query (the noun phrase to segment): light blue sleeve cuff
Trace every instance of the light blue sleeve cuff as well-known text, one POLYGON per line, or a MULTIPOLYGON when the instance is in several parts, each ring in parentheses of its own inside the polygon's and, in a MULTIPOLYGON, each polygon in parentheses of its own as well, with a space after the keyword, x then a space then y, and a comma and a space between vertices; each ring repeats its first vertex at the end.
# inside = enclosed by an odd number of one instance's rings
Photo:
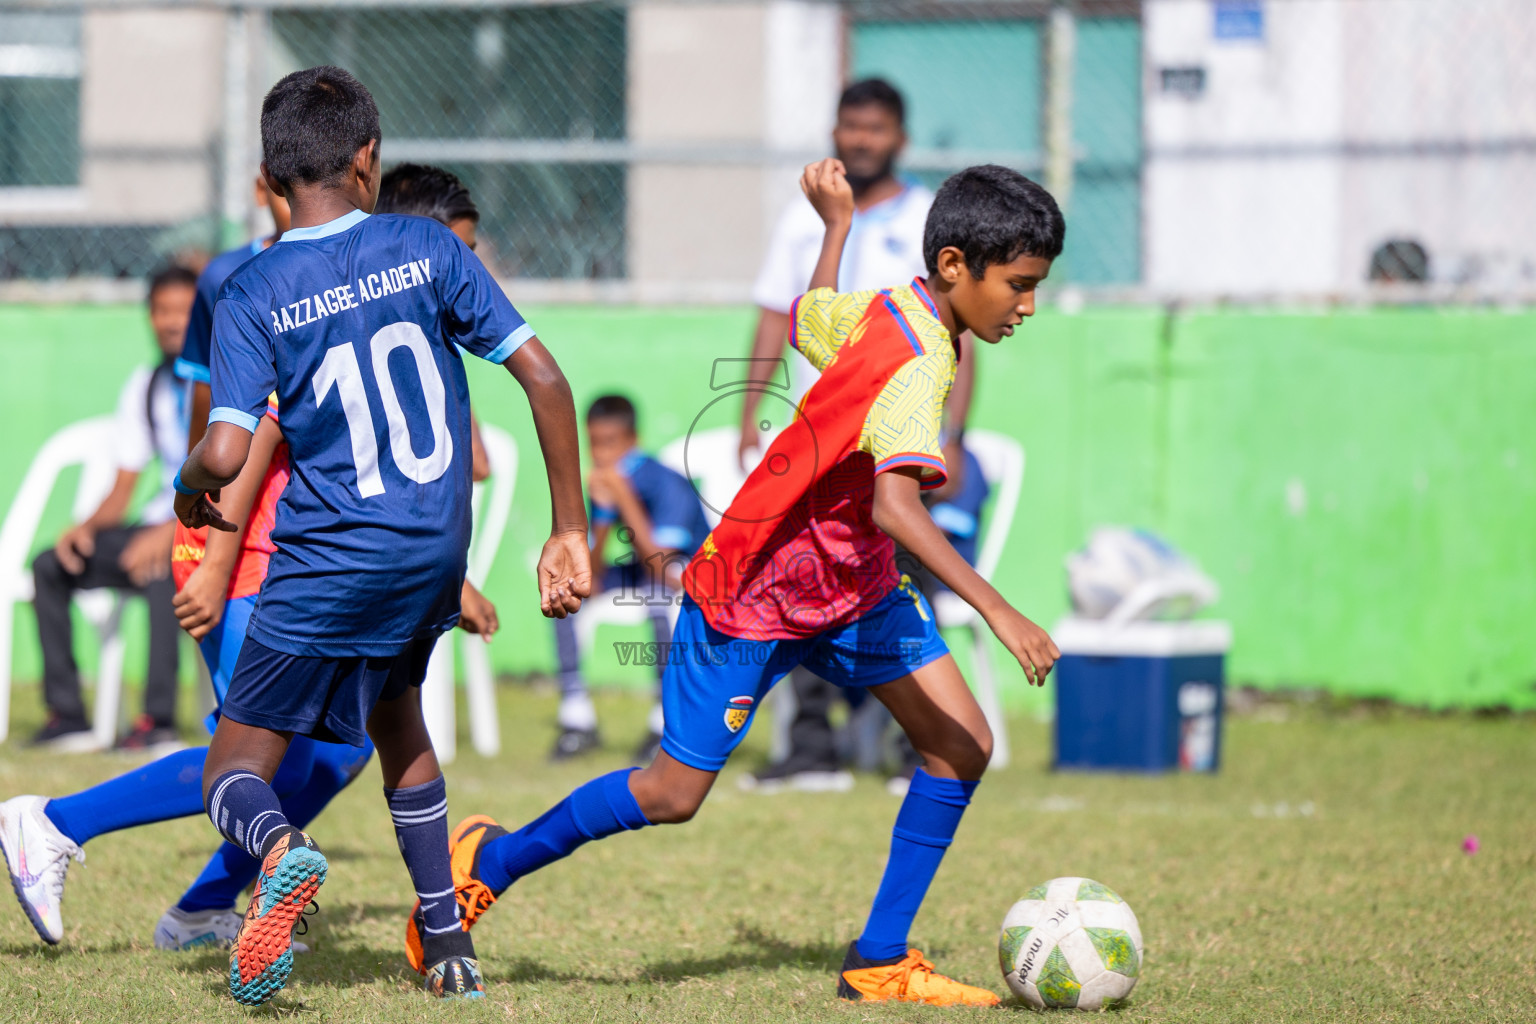
POLYGON ((657 547, 676 550, 686 550, 690 539, 690 533, 686 528, 678 526, 658 526, 653 529, 653 540, 657 547))
POLYGON ((934 505, 930 510, 931 517, 938 526, 947 533, 962 538, 969 538, 975 536, 979 524, 976 517, 955 505, 946 502, 934 505))
POLYGON ((488 361, 498 365, 503 363, 523 344, 536 333, 531 325, 525 323, 511 333, 491 352, 484 357, 488 361))
POLYGON ((209 425, 216 422, 226 422, 242 428, 254 434, 259 422, 259 418, 243 411, 230 407, 219 407, 210 411, 208 418, 209 425))
POLYGON ((211 374, 208 367, 198 365, 182 358, 178 358, 173 365, 173 371, 176 376, 184 380, 205 383, 211 383, 211 374))

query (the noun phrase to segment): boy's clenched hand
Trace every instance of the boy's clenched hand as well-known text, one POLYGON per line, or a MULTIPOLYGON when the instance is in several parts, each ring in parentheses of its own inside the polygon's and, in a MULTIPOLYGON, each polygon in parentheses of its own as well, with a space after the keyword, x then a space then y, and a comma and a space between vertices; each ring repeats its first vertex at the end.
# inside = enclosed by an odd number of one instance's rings
POLYGON ((842 162, 834 158, 828 158, 806 166, 800 182, 802 190, 825 224, 851 224, 855 208, 853 191, 846 177, 846 171, 842 162))

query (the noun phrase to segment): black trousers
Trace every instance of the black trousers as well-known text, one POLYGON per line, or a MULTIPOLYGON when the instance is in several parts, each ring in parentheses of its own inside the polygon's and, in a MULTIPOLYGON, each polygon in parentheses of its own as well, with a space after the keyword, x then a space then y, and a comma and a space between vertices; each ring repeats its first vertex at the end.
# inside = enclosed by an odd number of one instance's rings
POLYGON ((121 555, 139 527, 120 527, 100 530, 95 537, 95 549, 79 575, 67 572, 51 547, 37 556, 33 563, 35 590, 34 604, 44 663, 44 700, 49 711, 69 721, 86 719, 77 664, 74 655, 70 602, 75 591, 107 587, 145 596, 149 608, 150 642, 145 694, 145 713, 161 725, 174 725, 177 688, 179 629, 172 605, 176 585, 169 575, 142 588, 135 585, 118 563, 121 555))

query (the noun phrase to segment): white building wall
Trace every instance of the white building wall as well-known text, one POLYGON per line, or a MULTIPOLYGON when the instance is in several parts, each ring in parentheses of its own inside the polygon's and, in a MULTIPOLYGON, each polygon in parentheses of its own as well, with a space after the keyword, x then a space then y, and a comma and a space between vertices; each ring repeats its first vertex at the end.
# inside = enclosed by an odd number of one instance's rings
POLYGON ((1263 40, 1217 40, 1210 0, 1151 0, 1144 7, 1146 172, 1145 179, 1146 280, 1149 287, 1177 292, 1316 293, 1355 289, 1364 283, 1372 250, 1387 238, 1416 238, 1430 250, 1434 278, 1489 285, 1536 282, 1536 201, 1528 184, 1536 177, 1536 63, 1527 58, 1536 42, 1536 4, 1525 0, 1275 0, 1265 3, 1263 40), (1161 69, 1192 67, 1206 71, 1205 93, 1189 98, 1161 90, 1161 69))
POLYGON ((643 299, 696 298, 738 301, 746 299, 774 221, 794 191, 805 154, 826 152, 842 77, 841 18, 835 6, 792 0, 721 5, 645 0, 631 7, 629 21, 629 140, 641 157, 629 172, 627 240, 632 294, 643 299))

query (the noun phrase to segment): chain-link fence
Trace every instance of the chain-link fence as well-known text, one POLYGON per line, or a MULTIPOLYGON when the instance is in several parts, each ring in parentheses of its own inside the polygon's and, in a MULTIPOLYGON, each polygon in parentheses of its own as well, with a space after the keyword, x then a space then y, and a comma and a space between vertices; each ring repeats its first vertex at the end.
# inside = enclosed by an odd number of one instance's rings
POLYGON ((1381 279, 1437 282, 1502 297, 1528 297, 1536 282, 1536 103, 1536 63, 1524 58, 1536 40, 1536 4, 1521 0, 658 0, 557 2, 478 0, 417 6, 344 0, 210 0, 172 4, 110 0, 10 0, 0 11, 0 280, 136 278, 167 258, 195 259, 263 228, 249 196, 258 153, 254 124, 262 92, 284 72, 322 62, 349 67, 374 91, 382 113, 385 161, 438 162, 462 176, 481 205, 484 256, 503 277, 556 284, 554 295, 744 300, 772 223, 792 195, 796 164, 825 153, 838 89, 850 77, 884 76, 907 96, 909 142, 900 170, 931 186, 971 162, 1006 162, 1045 182, 1068 207, 1069 243, 1055 279, 1132 295, 1337 295, 1381 279))

